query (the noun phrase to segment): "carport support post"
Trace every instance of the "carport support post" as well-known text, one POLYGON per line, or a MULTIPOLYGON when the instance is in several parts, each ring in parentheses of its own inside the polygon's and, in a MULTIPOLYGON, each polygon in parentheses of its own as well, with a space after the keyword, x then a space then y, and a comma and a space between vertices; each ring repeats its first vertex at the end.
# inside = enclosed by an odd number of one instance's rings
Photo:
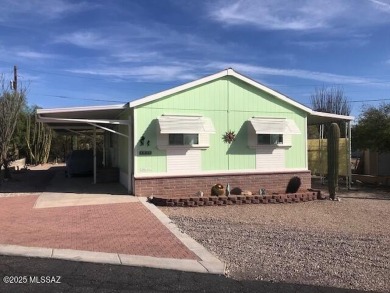
POLYGON ((351 122, 349 121, 347 122, 348 128, 348 147, 347 145, 348 151, 348 174, 347 172, 348 180, 348 187, 347 185, 348 190, 350 190, 352 186, 351 187, 352 180, 351 163, 351 138, 351 122))
POLYGON ((97 167, 96 160, 96 127, 94 127, 93 134, 93 161, 94 167, 93 165, 94 169, 93 171, 94 175, 94 183, 95 185, 97 180, 96 171, 96 165, 97 167))
POLYGON ((325 171, 327 174, 327 170, 324 170, 323 167, 324 166, 323 161, 323 148, 324 130, 324 124, 320 124, 320 137, 319 142, 320 140, 319 146, 320 144, 319 150, 320 168, 320 180, 322 185, 326 184, 325 183, 325 171))

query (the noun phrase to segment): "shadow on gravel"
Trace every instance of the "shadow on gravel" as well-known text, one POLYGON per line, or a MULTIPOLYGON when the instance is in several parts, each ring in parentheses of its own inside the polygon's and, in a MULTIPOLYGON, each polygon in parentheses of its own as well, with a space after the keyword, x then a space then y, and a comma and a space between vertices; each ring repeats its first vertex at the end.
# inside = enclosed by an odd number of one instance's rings
MULTIPOLYGON (((353 184, 351 189, 348 190, 345 185, 345 182, 339 182, 339 190, 336 195, 341 198, 363 199, 386 200, 390 200, 390 187, 388 186, 368 184, 353 184)), ((328 194, 328 188, 326 184, 322 184, 318 178, 312 178, 311 184, 313 189, 318 189, 328 194)))
POLYGON ((363 199, 368 200, 366 199, 375 200, 390 200, 390 195, 376 196, 369 196, 371 195, 365 196, 349 196, 343 195, 339 197, 344 198, 359 199, 363 199))
POLYGON ((291 293, 295 292, 306 293, 347 293, 364 291, 326 287, 284 283, 275 283, 260 281, 238 281, 221 276, 168 270, 101 264, 87 263, 60 260, 7 256, 0 256, 0 292, 119 292, 236 292, 270 292, 291 293), (59 284, 5 284, 3 280, 4 276, 26 276, 28 281, 33 276, 61 276, 59 284))

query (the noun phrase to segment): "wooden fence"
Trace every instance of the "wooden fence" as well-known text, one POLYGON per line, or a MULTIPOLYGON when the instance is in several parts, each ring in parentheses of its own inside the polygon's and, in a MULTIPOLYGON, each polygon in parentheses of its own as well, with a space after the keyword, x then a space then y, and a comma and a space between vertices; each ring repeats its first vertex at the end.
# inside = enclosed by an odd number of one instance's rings
MULTIPOLYGON (((327 175, 327 139, 308 139, 308 166, 311 171, 312 175, 327 175)), ((347 152, 348 141, 344 138, 340 138, 339 148, 340 152, 339 165, 339 176, 347 176, 348 169, 349 163, 349 155, 347 152)))

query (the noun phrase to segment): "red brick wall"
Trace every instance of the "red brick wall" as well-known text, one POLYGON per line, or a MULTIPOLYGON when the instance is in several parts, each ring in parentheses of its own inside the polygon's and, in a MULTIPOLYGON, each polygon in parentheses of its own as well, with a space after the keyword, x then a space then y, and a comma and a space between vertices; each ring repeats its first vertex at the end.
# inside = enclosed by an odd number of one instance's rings
POLYGON ((310 171, 302 171, 298 172, 279 172, 255 174, 251 173, 243 174, 213 175, 197 176, 190 176, 151 178, 135 178, 135 196, 148 196, 152 195, 165 196, 194 196, 196 192, 201 191, 206 195, 210 195, 211 187, 219 182, 225 187, 229 182, 231 189, 238 187, 244 190, 249 190, 254 194, 258 194, 259 188, 265 188, 268 195, 273 192, 284 193, 288 183, 292 177, 297 176, 301 178, 301 192, 311 187, 311 176, 310 171))

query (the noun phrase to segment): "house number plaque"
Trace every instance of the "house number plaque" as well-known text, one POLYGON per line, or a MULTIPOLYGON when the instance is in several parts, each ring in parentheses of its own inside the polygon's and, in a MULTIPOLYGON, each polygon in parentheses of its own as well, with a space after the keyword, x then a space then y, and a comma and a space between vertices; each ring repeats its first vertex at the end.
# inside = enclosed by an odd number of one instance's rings
POLYGON ((152 155, 152 151, 139 151, 139 155, 152 155))

